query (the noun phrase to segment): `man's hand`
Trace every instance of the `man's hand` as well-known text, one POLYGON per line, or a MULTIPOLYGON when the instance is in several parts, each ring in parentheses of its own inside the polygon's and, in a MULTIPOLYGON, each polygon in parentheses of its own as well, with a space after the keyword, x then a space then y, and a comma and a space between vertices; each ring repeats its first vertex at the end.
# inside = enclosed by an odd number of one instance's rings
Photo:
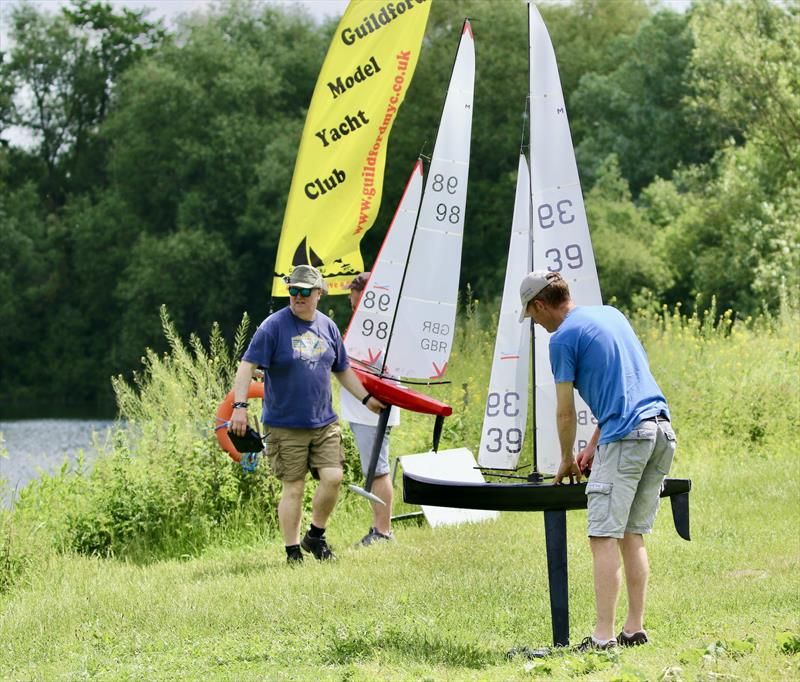
POLYGON ((581 472, 574 457, 568 460, 562 460, 554 480, 554 485, 562 485, 561 480, 568 476, 570 484, 576 483, 580 483, 581 477, 581 472))
POLYGON ((591 469, 596 449, 595 445, 590 442, 584 449, 579 452, 576 459, 579 469, 584 474, 591 469))
POLYGON ((387 406, 373 396, 370 397, 365 406, 371 411, 378 414, 387 407, 387 406))
POLYGON ((245 435, 248 423, 248 414, 246 408, 236 408, 233 412, 230 421, 230 430, 240 437, 245 435))

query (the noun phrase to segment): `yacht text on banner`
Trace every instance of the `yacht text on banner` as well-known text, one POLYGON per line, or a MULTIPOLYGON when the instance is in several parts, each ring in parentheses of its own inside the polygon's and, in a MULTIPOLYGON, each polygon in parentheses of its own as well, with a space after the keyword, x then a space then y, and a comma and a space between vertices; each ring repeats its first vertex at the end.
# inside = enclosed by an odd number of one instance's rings
POLYGON ((363 270, 360 242, 365 232, 372 226, 380 206, 386 151, 390 132, 415 70, 432 0, 352 0, 337 28, 322 67, 308 112, 295 166, 275 262, 272 287, 273 296, 287 296, 284 278, 298 264, 310 264, 322 271, 331 294, 349 293, 346 287, 355 275, 363 270))

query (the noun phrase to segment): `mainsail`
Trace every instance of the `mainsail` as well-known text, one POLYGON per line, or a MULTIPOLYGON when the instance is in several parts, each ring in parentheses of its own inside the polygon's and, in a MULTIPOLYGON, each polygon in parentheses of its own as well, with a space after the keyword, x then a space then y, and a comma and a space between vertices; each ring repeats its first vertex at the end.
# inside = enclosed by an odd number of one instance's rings
POLYGON ((531 268, 530 195, 530 175, 525 155, 520 155, 514 209, 505 280, 483 426, 478 460, 479 466, 496 469, 515 469, 523 446, 528 408, 528 382, 530 362, 530 324, 520 324, 519 317, 521 306, 518 293, 520 282, 531 268))
POLYGON ((444 374, 452 347, 458 290, 469 163, 475 64, 474 41, 469 21, 464 25, 429 169, 395 321, 390 330, 391 337, 384 371, 393 375, 413 379, 439 378, 444 374))
MULTIPOLYGON (((527 414, 527 375, 530 351, 530 322, 519 323, 519 284, 530 269, 559 272, 569 284, 573 300, 579 305, 601 305, 599 284, 555 55, 547 30, 536 7, 529 4, 530 38, 530 152, 531 158, 530 187, 521 188, 522 179, 528 179, 528 169, 523 157, 520 161, 511 243, 479 456, 480 466, 496 469, 515 469, 520 455, 527 414), (523 259, 532 252, 532 262, 523 259)), ((534 329, 534 369, 535 389, 534 416, 536 427, 535 453, 538 470, 543 473, 555 473, 561 460, 556 421, 556 398, 554 381, 549 361, 549 333, 537 324, 534 329)), ((576 392, 575 396, 578 419, 576 446, 581 450, 591 437, 596 423, 588 407, 576 392)))
MULTIPOLYGON (((577 305, 600 305, 602 301, 574 152, 555 55, 549 35, 538 9, 532 3, 529 8, 530 70, 530 145, 533 236, 533 269, 559 272, 569 285, 572 298, 577 305)), ((549 361, 549 335, 540 325, 535 326, 535 407, 537 460, 540 470, 546 473, 555 473, 561 460, 556 423, 556 402, 554 381, 549 361)), ((576 408, 578 414, 578 428, 576 444, 579 450, 589 441, 596 423, 589 409, 575 392, 576 408)))

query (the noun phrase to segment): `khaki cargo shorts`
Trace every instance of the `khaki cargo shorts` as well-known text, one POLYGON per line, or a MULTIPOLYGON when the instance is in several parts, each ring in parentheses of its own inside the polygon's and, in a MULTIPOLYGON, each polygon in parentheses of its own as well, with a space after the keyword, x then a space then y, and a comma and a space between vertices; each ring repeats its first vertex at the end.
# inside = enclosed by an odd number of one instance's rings
POLYGON ((345 460, 340 425, 336 422, 314 429, 305 429, 274 427, 268 427, 268 438, 267 457, 274 475, 280 480, 289 482, 303 479, 309 470, 317 480, 319 469, 328 468, 342 469, 345 460))
POLYGON ((606 537, 623 538, 625 533, 650 534, 660 501, 660 494, 664 478, 668 474, 673 461, 676 445, 676 438, 670 422, 659 418, 658 421, 642 421, 629 433, 620 440, 598 446, 586 492, 588 500, 588 536, 593 537, 606 537))

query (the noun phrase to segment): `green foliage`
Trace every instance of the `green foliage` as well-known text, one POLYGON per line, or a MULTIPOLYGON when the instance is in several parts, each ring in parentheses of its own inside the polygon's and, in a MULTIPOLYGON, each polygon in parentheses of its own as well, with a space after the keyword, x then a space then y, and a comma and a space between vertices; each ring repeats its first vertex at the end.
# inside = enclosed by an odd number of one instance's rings
POLYGON ((800 653, 800 633, 783 632, 778 637, 778 643, 782 653, 791 655, 800 653))
POLYGON ((697 45, 692 56, 696 94, 691 104, 704 115, 710 115, 739 131, 744 138, 774 149, 788 168, 797 168, 800 152, 800 8, 796 2, 774 3, 767 0, 715 0, 698 4, 690 21, 697 45))
POLYGON ((657 177, 668 178, 679 166, 708 162, 724 134, 695 117, 681 102, 690 94, 689 64, 694 48, 694 37, 689 27, 689 15, 662 9, 642 23, 635 35, 619 37, 615 47, 621 58, 610 73, 588 70, 570 99, 577 141, 576 154, 581 175, 591 186, 602 173, 600 167, 607 155, 613 153, 618 157, 621 170, 636 195, 657 177))
POLYGON ((128 425, 115 431, 111 450, 95 464, 80 498, 67 518, 66 543, 82 554, 114 555, 145 559, 156 556, 194 554, 214 537, 221 538, 225 533, 258 536, 271 532, 277 525, 276 499, 280 485, 262 466, 253 474, 246 473, 221 452, 214 436, 213 417, 216 407, 228 389, 234 373, 234 358, 242 352, 248 321, 243 319, 232 354, 227 349, 218 327, 213 327, 208 350, 193 336, 187 349, 162 307, 161 319, 171 352, 161 356, 149 350, 143 359, 144 369, 132 387, 120 377, 113 381, 121 417, 128 425))
POLYGON ((633 203, 627 183, 620 173, 616 157, 610 156, 600 169, 598 180, 586 198, 587 219, 592 227, 592 240, 601 288, 605 300, 615 300, 626 307, 650 291, 659 300, 672 284, 671 268, 664 254, 664 231, 649 222, 643 212, 633 203))
POLYGON ((53 15, 41 13, 32 4, 20 3, 12 7, 9 60, 3 64, 3 82, 15 92, 29 91, 30 96, 16 98, 7 118, 9 124, 25 129, 36 141, 36 153, 47 168, 41 191, 51 208, 63 206, 69 194, 90 191, 93 184, 102 178, 105 162, 103 146, 97 136, 97 128, 104 120, 111 106, 112 88, 123 71, 164 39, 163 29, 144 20, 143 13, 124 9, 118 15, 106 4, 76 0, 73 7, 53 15))

